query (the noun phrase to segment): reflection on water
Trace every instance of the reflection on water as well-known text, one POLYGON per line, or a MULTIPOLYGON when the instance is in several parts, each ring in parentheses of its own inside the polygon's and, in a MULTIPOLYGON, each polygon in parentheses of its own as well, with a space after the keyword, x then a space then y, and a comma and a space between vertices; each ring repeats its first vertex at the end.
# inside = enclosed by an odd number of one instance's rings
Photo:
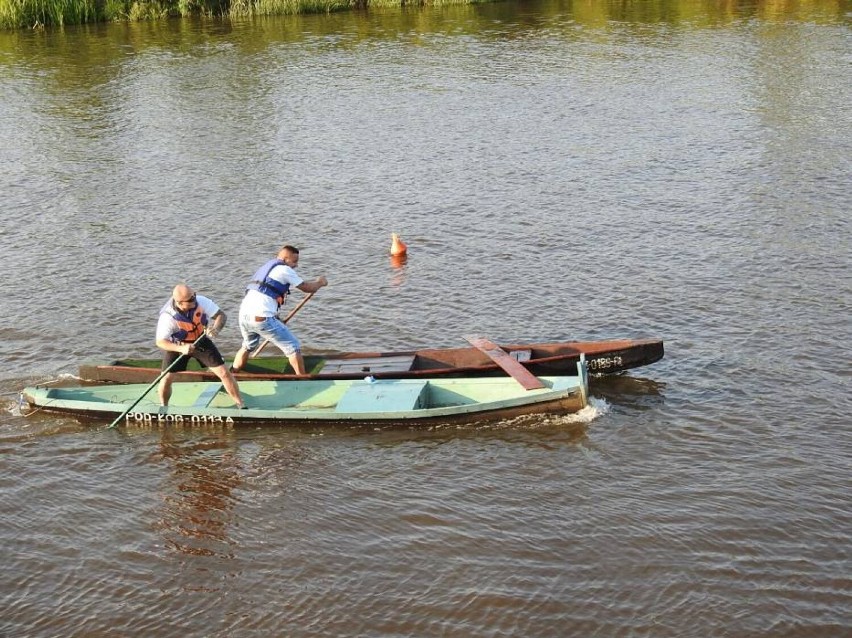
POLYGON ((395 269, 401 269, 407 263, 408 257, 407 253, 400 255, 390 255, 390 261, 391 267, 395 269))
POLYGON ((593 395, 604 399, 610 403, 622 407, 634 409, 650 409, 660 407, 665 401, 667 382, 626 374, 596 376, 591 382, 591 390, 593 395))
POLYGON ((392 270, 390 281, 391 290, 398 291, 403 288, 406 282, 406 271, 405 266, 407 262, 407 256, 400 257, 390 257, 392 270))
POLYGON ((667 385, 665 381, 659 381, 654 379, 626 374, 614 374, 610 375, 599 375, 595 377, 592 382, 597 393, 603 393, 612 392, 620 395, 653 396, 658 396, 663 394, 667 385))
POLYGON ((163 477, 162 512, 157 525, 168 549, 194 556, 215 556, 222 559, 232 559, 236 550, 235 543, 230 539, 228 530, 233 518, 233 509, 238 502, 244 470, 239 459, 238 444, 232 431, 223 430, 219 435, 198 440, 184 438, 170 427, 161 429, 158 452, 152 456, 152 461, 165 461, 171 471, 163 477))

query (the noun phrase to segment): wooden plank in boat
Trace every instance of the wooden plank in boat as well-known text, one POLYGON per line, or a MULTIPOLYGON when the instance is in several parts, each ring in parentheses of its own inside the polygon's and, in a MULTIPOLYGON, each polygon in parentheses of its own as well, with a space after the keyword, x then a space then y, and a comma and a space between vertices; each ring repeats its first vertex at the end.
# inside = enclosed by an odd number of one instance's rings
POLYGON ((345 374, 362 373, 366 375, 376 373, 409 371, 413 364, 415 355, 395 355, 384 357, 373 357, 346 359, 327 359, 322 369, 322 374, 345 374))
POLYGON ((511 356, 505 351, 489 339, 477 335, 465 336, 466 340, 486 354, 505 371, 517 381, 527 390, 545 388, 545 385, 516 359, 511 356))
POLYGON ((201 393, 194 403, 192 407, 208 407, 209 405, 223 387, 222 383, 212 383, 201 393))

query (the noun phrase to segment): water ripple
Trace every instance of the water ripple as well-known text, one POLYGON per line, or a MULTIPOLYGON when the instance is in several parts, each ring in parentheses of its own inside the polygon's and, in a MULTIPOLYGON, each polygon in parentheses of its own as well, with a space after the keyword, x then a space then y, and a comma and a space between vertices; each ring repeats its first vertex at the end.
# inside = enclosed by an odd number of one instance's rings
POLYGON ((658 7, 642 2, 615 6, 577 3, 569 10, 527 3, 225 21, 174 21, 165 30, 138 23, 0 35, 0 155, 4 198, 0 405, 0 532, 5 558, 1 635, 316 636, 835 636, 849 627, 850 340, 849 173, 847 30, 831 2, 788 11, 764 5, 656 14, 658 7), (216 299, 230 319, 218 342, 227 354, 239 347, 236 312, 247 277, 284 242, 302 247, 300 270, 308 279, 325 273, 331 283, 291 323, 307 348, 384 349, 460 345, 471 331, 507 341, 663 337, 667 356, 652 366, 592 380, 591 406, 576 415, 531 417, 459 426, 354 428, 122 428, 19 409, 18 392, 27 385, 72 381, 82 359, 157 355, 153 331, 157 312, 175 282, 184 280, 216 299), (401 267, 388 259, 391 231, 409 243, 409 258, 401 267))

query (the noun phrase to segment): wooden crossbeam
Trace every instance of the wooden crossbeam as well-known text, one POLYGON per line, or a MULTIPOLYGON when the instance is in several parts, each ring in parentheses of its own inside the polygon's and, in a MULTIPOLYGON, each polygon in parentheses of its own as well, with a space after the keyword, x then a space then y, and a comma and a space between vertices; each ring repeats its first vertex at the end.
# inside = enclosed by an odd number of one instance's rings
POLYGON ((518 361, 497 345, 486 337, 475 335, 471 335, 464 338, 472 345, 486 354, 505 371, 517 381, 523 387, 528 390, 545 388, 546 387, 540 380, 518 361))

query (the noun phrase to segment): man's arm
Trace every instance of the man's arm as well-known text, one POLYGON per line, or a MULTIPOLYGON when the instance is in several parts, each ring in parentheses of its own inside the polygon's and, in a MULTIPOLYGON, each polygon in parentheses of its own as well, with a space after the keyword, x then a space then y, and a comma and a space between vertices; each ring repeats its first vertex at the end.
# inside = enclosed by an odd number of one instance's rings
POLYGON ((222 310, 218 310, 212 317, 212 324, 207 329, 207 333, 211 338, 217 336, 225 326, 227 321, 226 314, 222 310))
POLYGON ((305 281, 300 284, 296 287, 303 292, 310 293, 316 292, 321 288, 328 285, 327 280, 325 276, 321 276, 313 281, 305 281))
POLYGON ((159 317, 156 332, 155 341, 158 348, 167 351, 177 352, 183 354, 189 354, 188 344, 176 344, 168 338, 175 326, 164 313, 159 317))
POLYGON ((194 348, 194 344, 190 343, 182 344, 177 344, 165 339, 156 339, 156 345, 163 350, 176 352, 187 355, 191 353, 194 348))

